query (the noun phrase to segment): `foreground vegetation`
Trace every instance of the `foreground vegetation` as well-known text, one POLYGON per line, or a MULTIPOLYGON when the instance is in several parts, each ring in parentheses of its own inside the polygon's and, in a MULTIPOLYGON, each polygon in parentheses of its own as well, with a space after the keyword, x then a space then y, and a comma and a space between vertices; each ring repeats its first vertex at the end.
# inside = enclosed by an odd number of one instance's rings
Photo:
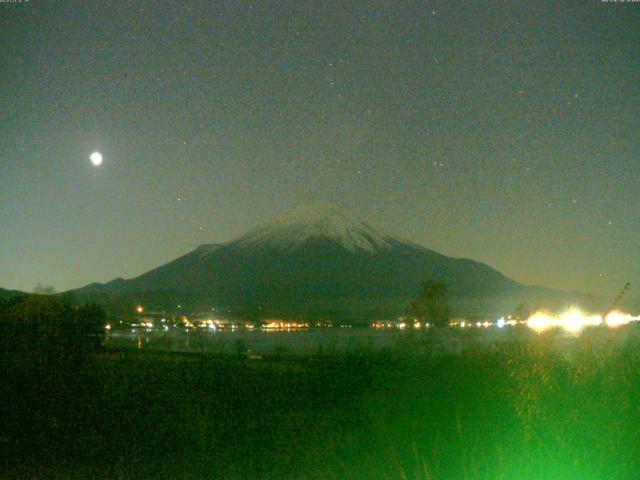
MULTIPOLYGON (((73 356, 36 341, 37 348, 5 346, 1 354, 0 477, 4 478, 363 479, 510 479, 636 479, 640 471, 640 351, 633 325, 614 331, 596 329, 582 334, 569 356, 552 345, 550 336, 528 336, 454 355, 431 355, 429 335, 407 339, 407 343, 383 352, 364 351, 350 355, 252 360, 227 356, 149 353, 133 351, 104 352, 75 347, 73 356)), ((473 338, 460 339, 473 345, 473 338)))

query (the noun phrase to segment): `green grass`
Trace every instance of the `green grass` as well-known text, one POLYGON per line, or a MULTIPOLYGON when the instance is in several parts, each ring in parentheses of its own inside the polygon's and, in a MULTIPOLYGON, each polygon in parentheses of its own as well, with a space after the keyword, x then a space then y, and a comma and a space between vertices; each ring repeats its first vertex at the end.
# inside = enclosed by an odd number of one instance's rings
POLYGON ((420 337, 391 350, 379 352, 364 351, 347 356, 285 357, 252 361, 231 357, 133 352, 113 352, 62 361, 3 353, 0 441, 2 478, 88 478, 353 479, 514 480, 635 479, 640 477, 640 352, 637 341, 618 339, 625 331, 610 333, 597 330, 574 341, 571 356, 558 351, 546 337, 529 336, 506 343, 467 349, 460 355, 431 356, 415 346, 429 343, 420 337))

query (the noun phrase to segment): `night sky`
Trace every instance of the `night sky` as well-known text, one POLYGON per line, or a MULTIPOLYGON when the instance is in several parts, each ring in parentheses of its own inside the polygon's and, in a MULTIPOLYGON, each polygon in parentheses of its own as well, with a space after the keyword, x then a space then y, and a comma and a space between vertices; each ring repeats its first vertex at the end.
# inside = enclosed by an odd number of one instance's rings
POLYGON ((31 291, 38 282, 62 290, 119 277, 131 278, 206 243, 227 241, 298 204, 331 200, 380 228, 445 254, 477 259, 524 283, 615 296, 625 282, 640 283, 640 3, 542 1, 338 2, 293 0, 276 2, 206 1, 35 1, 0 4, 0 287, 31 291), (88 158, 95 149, 105 155, 103 164, 95 168, 88 158))

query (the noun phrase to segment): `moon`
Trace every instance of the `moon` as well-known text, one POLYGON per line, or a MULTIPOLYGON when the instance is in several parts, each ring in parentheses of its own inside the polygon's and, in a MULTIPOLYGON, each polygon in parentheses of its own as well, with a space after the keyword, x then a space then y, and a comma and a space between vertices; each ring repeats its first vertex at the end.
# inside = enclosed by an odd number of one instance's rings
POLYGON ((94 151, 90 156, 90 160, 94 166, 98 166, 102 163, 103 159, 102 155, 99 151, 94 151))

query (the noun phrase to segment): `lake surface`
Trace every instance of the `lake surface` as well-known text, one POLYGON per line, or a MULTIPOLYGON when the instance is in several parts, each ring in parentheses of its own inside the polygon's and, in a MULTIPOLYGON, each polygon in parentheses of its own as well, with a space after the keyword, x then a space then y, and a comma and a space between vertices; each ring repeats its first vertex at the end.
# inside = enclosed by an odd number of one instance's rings
POLYGON ((109 332, 105 339, 105 345, 109 348, 131 348, 145 350, 156 350, 180 352, 197 352, 217 354, 230 354, 281 355, 290 354, 299 355, 343 353, 351 353, 364 350, 379 350, 395 345, 407 336, 404 332, 391 330, 379 331, 368 328, 345 328, 336 327, 289 331, 276 331, 226 330, 213 332, 200 330, 190 331, 178 328, 172 328, 167 331, 130 332, 132 331, 109 332))
MULTIPOLYGON (((409 350, 413 353, 422 353, 428 349, 441 353, 459 353, 465 350, 537 335, 524 327, 448 329, 440 331, 421 330, 377 329, 362 327, 352 327, 314 328, 290 331, 238 330, 188 330, 173 327, 166 330, 124 330, 108 332, 105 338, 105 347, 117 349, 136 349, 150 351, 191 352, 218 354, 240 354, 257 356, 268 355, 309 355, 375 352, 391 349, 409 350)), ((553 337, 555 342, 562 344, 573 343, 572 339, 559 334, 553 337)))

